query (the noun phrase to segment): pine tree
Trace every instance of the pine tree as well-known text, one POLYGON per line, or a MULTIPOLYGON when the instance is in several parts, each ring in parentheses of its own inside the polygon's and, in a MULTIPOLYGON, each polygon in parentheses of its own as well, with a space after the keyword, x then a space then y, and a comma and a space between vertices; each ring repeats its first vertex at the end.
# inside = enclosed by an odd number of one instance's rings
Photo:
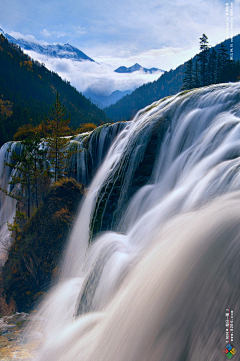
POLYGON ((66 118, 66 111, 65 107, 61 103, 59 99, 59 95, 57 92, 55 102, 49 114, 49 117, 46 117, 45 121, 44 126, 46 137, 46 142, 48 149, 48 154, 47 156, 54 171, 54 181, 57 181, 59 177, 63 176, 65 167, 66 159, 70 157, 72 153, 67 150, 70 143, 70 138, 65 136, 70 134, 71 131, 69 127, 70 118, 66 118))
POLYGON ((184 75, 182 90, 188 90, 193 88, 194 87, 193 82, 193 64, 192 57, 187 63, 186 65, 185 76, 184 75))
POLYGON ((195 88, 199 88, 201 86, 200 77, 200 70, 199 61, 197 57, 196 61, 195 66, 193 73, 193 87, 195 88))
POLYGON ((209 51, 208 38, 204 33, 200 39, 200 51, 201 51, 198 55, 198 56, 200 63, 200 78, 201 86, 205 86, 208 84, 207 73, 207 69, 209 53, 209 51))
POLYGON ((217 82, 217 53, 214 48, 211 51, 209 58, 208 66, 207 71, 207 76, 209 80, 208 83, 211 84, 216 84, 217 82))
POLYGON ((11 163, 5 163, 5 165, 11 167, 13 170, 11 180, 9 184, 15 186, 19 183, 19 188, 17 192, 9 192, 1 188, 0 189, 2 191, 7 195, 18 200, 22 206, 27 218, 30 218, 31 210, 34 206, 38 208, 39 202, 39 193, 38 191, 40 180, 45 174, 44 163, 44 157, 46 153, 45 149, 41 148, 41 137, 31 125, 26 125, 19 129, 15 136, 15 140, 20 140, 22 148, 20 152, 11 151, 11 143, 8 149, 11 154, 11 163))
POLYGON ((218 72, 217 79, 218 83, 219 83, 227 81, 227 78, 225 70, 228 68, 230 61, 229 54, 227 48, 223 45, 225 44, 221 44, 219 49, 218 52, 218 72))

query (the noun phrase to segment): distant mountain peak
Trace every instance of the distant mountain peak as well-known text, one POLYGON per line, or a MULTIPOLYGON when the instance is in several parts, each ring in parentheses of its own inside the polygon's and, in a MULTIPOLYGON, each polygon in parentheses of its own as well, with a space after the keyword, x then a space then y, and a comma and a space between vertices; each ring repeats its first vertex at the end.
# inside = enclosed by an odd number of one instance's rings
POLYGON ((145 73, 151 74, 155 72, 159 72, 159 71, 163 72, 165 71, 157 68, 152 68, 148 69, 143 67, 138 63, 135 63, 133 66, 129 67, 122 66, 118 68, 115 70, 114 71, 118 73, 132 73, 138 71, 143 71, 145 73))
POLYGON ((1 29, 0 28, 0 33, 1 33, 7 38, 9 42, 19 45, 22 49, 30 51, 34 51, 40 54, 42 54, 46 55, 50 57, 58 58, 62 58, 69 59, 77 61, 84 61, 89 60, 87 61, 95 62, 95 61, 82 52, 82 51, 75 47, 69 44, 42 45, 38 43, 27 41, 21 38, 17 39, 6 33, 1 29))

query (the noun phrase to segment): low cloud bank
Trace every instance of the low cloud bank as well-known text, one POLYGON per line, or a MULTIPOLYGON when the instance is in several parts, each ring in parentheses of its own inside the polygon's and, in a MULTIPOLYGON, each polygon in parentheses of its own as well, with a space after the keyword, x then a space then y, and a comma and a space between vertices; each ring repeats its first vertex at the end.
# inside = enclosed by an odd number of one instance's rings
POLYGON ((44 63, 47 68, 59 74, 64 79, 68 81, 81 92, 89 90, 97 94, 108 95, 117 90, 126 91, 124 90, 134 89, 145 83, 153 81, 159 78, 162 73, 160 71, 153 74, 147 74, 140 71, 128 74, 123 74, 115 73, 113 67, 108 65, 95 63, 88 61, 79 62, 68 59, 63 59, 53 58, 31 51, 25 51, 30 57, 43 63, 44 63))

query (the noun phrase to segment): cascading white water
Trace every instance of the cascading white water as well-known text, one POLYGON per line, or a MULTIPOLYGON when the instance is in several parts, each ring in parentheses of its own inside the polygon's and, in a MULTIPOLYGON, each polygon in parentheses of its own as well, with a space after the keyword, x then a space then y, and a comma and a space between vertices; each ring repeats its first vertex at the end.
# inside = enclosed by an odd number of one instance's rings
MULTIPOLYGON (((10 234, 8 228, 7 222, 12 223, 15 214, 16 200, 13 198, 7 196, 0 190, 0 265, 2 266, 4 262, 10 242, 10 234)), ((11 177, 12 169, 4 164, 7 163, 12 163, 11 156, 12 150, 18 154, 21 150, 21 146, 17 141, 13 144, 9 143, 4 144, 0 149, 0 187, 8 192, 12 190, 12 186, 8 183, 11 181, 11 177)))
MULTIPOLYGON (((27 333, 27 339, 40 337, 41 341, 35 360, 42 361, 78 360, 85 361, 179 361, 218 360, 225 341, 224 313, 226 308, 234 309, 235 330, 239 325, 239 305, 240 183, 240 84, 230 84, 207 87, 164 99, 141 111, 117 138, 91 184, 69 240, 66 255, 62 262, 62 272, 58 284, 45 299, 27 333), (153 157, 150 177, 140 172, 149 154, 153 157), (94 242, 88 247, 92 234, 95 234, 94 242), (158 137, 152 152, 151 142, 158 137), (95 230, 107 230, 99 235, 95 230), (107 223, 110 214, 113 218, 107 223), (36 335, 36 328, 41 333, 36 335)), ((239 343, 237 338, 233 343, 237 350, 239 343)))
POLYGON ((74 178, 79 182, 85 184, 83 185, 88 186, 94 175, 96 171, 99 167, 105 157, 110 146, 113 142, 119 132, 120 132, 127 126, 127 122, 119 122, 112 124, 107 124, 100 127, 89 133, 85 133, 78 135, 71 141, 70 146, 74 144, 77 145, 77 153, 72 156, 70 160, 69 164, 66 165, 66 168, 68 175, 74 178))

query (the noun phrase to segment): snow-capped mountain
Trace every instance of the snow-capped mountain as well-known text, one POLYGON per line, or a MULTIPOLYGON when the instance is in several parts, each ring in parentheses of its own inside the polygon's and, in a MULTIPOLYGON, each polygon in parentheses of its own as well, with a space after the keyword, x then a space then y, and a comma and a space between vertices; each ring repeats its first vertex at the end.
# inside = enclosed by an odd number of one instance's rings
POLYGON ((114 71, 118 73, 132 73, 138 71, 142 71, 146 73, 151 74, 155 72, 159 72, 159 71, 163 72, 165 71, 157 68, 152 68, 148 69, 143 67, 137 63, 130 67, 121 66, 115 70, 114 71))
POLYGON ((0 33, 2 33, 9 41, 10 42, 18 45, 23 49, 29 51, 34 51, 40 54, 42 54, 46 55, 50 57, 58 58, 62 58, 69 59, 77 61, 83 61, 87 60, 93 62, 95 61, 89 57, 77 48, 72 46, 73 45, 68 44, 60 45, 62 44, 50 45, 42 45, 38 43, 30 42, 27 41, 23 39, 17 39, 6 33, 1 29, 0 28, 0 33))
POLYGON ((88 98, 100 108, 104 108, 109 106, 128 94, 138 87, 145 83, 157 80, 163 72, 156 68, 147 69, 137 64, 129 68, 121 67, 114 71, 114 68, 108 64, 100 63, 92 59, 74 46, 67 44, 62 45, 58 44, 54 45, 50 45, 38 40, 31 35, 26 35, 14 32, 10 34, 6 33, 0 27, 0 31, 8 40, 8 41, 21 47, 24 52, 32 59, 41 63, 49 70, 58 74, 63 79, 67 81, 88 98))

